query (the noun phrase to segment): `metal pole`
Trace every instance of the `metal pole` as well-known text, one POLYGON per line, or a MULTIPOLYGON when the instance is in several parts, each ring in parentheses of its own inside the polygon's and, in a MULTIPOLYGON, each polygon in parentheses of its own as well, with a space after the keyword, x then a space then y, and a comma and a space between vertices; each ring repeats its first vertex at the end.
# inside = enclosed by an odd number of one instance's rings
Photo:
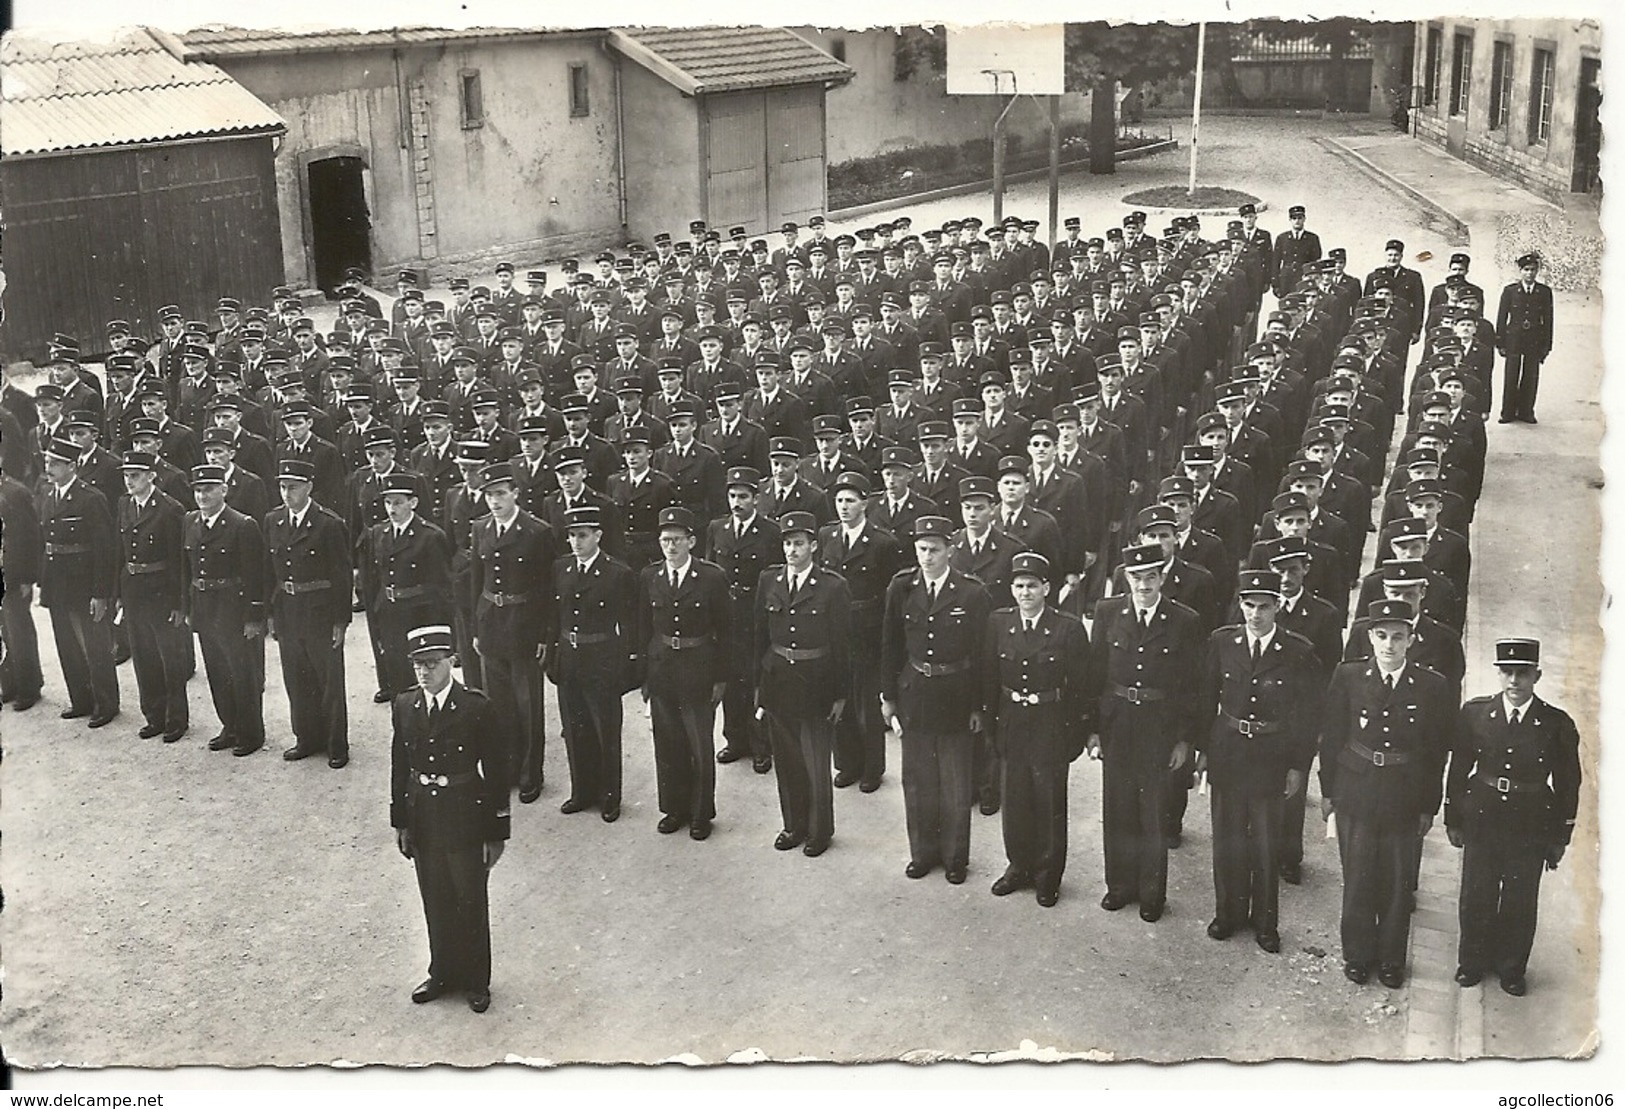
POLYGON ((1193 196, 1196 190, 1198 142, 1204 73, 1205 55, 1205 22, 1198 22, 1198 39, 1192 124, 1190 145, 1191 149, 1188 195, 1193 196))
POLYGON ((1014 94, 996 119, 993 128, 993 166, 994 176, 993 199, 993 223, 999 223, 1003 217, 1005 140, 1007 117, 1017 101, 1018 96, 1014 94))
POLYGON ((1052 252, 1059 236, 1059 202, 1058 198, 1061 139, 1060 114, 1061 97, 1053 94, 1049 99, 1050 146, 1049 153, 1049 247, 1052 252))

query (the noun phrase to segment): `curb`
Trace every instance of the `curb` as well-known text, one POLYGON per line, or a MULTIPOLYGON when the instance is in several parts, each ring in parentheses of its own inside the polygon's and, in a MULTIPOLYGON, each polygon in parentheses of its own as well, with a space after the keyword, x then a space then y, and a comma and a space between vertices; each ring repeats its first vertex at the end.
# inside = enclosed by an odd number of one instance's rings
MULTIPOLYGON (((989 178, 844 208, 827 210, 826 218, 831 221, 841 221, 860 218, 904 205, 925 203, 992 189, 993 181, 989 178)), ((1178 139, 1170 139, 1117 154, 1116 162, 1132 161, 1179 148, 1178 139)), ((1005 185, 1046 178, 1049 170, 1045 167, 1005 175, 1005 185)), ((1059 170, 1062 176, 1088 166, 1087 158, 1060 163, 1059 170)))
MULTIPOLYGON (((1236 213, 1236 206, 1208 208, 1150 207, 1130 203, 1126 200, 1119 200, 1124 207, 1145 212, 1149 215, 1191 215, 1221 217, 1234 217, 1236 213)), ((1261 214, 1269 210, 1268 202, 1260 200, 1255 202, 1256 209, 1261 214)))
POLYGON ((1425 193, 1378 166, 1362 154, 1334 138, 1320 135, 1312 140, 1333 155, 1349 162, 1390 189, 1403 195, 1427 210, 1443 223, 1447 236, 1453 245, 1465 247, 1470 246, 1471 235, 1469 225, 1461 218, 1425 193))

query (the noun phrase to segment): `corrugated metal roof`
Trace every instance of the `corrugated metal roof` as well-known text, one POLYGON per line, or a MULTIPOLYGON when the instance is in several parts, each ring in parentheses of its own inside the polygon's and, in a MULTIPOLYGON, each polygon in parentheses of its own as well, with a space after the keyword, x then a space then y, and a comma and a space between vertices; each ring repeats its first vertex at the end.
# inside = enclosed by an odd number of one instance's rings
POLYGON ((278 132, 286 126, 281 118, 223 71, 206 63, 181 61, 180 44, 148 29, 138 29, 106 42, 52 43, 9 34, 0 44, 0 155, 17 156, 225 134, 278 132))
POLYGON ((610 36, 611 46, 687 94, 714 93, 778 86, 851 80, 853 69, 787 29, 778 27, 642 27, 612 30, 610 36))
POLYGON ((414 27, 385 30, 322 29, 303 31, 256 29, 220 26, 196 29, 181 36, 189 51, 197 57, 216 59, 320 51, 392 47, 404 45, 428 45, 479 40, 536 38, 547 36, 601 36, 604 29, 549 30, 538 28, 501 28, 497 27, 449 28, 414 27))

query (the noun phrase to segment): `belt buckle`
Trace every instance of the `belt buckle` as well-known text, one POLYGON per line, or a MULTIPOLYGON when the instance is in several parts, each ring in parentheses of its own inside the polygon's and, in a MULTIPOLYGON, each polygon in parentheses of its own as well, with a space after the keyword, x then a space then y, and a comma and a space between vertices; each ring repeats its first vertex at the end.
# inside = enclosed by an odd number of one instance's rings
POLYGON ((286 594, 291 595, 295 595, 295 583, 291 581, 285 581, 281 583, 282 591, 286 594))
POLYGON ((1499 777, 1494 780, 1494 786, 1500 793, 1505 794, 1510 792, 1511 788, 1511 781, 1506 777, 1499 777))
POLYGON ((1387 758, 1384 752, 1380 751, 1373 751, 1371 761, 1374 766, 1380 768, 1386 766, 1387 758))
POLYGON ((1236 728, 1239 733, 1246 737, 1250 738, 1253 734, 1253 724, 1251 721, 1238 719, 1236 723, 1236 728))
POLYGON ((673 650, 680 650, 681 636, 670 636, 666 638, 668 646, 673 650))
POLYGON ((572 630, 566 634, 566 641, 570 647, 575 648, 577 647, 577 631, 572 630))
POLYGON ((1019 693, 1012 691, 1012 699, 1017 703, 1031 706, 1039 704, 1037 694, 1031 693, 1019 693))
POLYGON ((391 603, 394 603, 396 599, 395 594, 395 587, 391 585, 392 586, 385 586, 383 591, 385 599, 391 603))
POLYGON ((1126 694, 1125 698, 1129 703, 1137 705, 1141 703, 1140 690, 1136 687, 1126 687, 1126 694))
POLYGON ((500 608, 505 607, 504 593, 496 592, 491 593, 491 601, 494 606, 500 608))

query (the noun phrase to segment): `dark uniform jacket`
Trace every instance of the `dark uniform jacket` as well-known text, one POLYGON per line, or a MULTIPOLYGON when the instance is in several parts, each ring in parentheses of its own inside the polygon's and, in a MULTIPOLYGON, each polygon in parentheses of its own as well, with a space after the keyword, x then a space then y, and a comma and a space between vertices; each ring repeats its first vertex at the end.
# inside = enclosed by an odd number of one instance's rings
POLYGON ((258 522, 227 505, 210 528, 204 525, 201 511, 188 512, 183 530, 189 576, 185 611, 193 629, 220 637, 241 636, 246 624, 262 622, 265 618, 266 550, 258 522))
POLYGON ((732 636, 727 575, 716 565, 693 556, 678 590, 673 591, 665 561, 644 568, 639 575, 639 593, 634 651, 642 657, 643 682, 651 697, 663 697, 686 703, 708 703, 713 685, 727 680, 732 636))
POLYGON ((39 515, 34 496, 23 483, 17 480, 8 472, 0 477, 0 580, 14 587, 35 583, 39 578, 42 564, 43 544, 39 515))
POLYGON ((1323 686, 1312 643, 1277 624, 1257 663, 1252 660, 1249 636, 1244 623, 1219 628, 1208 638, 1200 704, 1215 713, 1207 730, 1198 732, 1198 744, 1207 756, 1207 770, 1214 786, 1254 797, 1280 793, 1288 769, 1307 770, 1314 758, 1319 718, 1318 703, 1323 686))
POLYGON ((950 548, 950 565, 956 571, 973 577, 987 588, 990 598, 1011 596, 1012 562, 1015 555, 1027 549, 1022 540, 1006 534, 993 527, 982 540, 980 550, 973 551, 968 529, 960 529, 955 535, 950 548))
POLYGON ((581 682, 604 694, 618 695, 634 687, 632 663, 637 578, 627 566, 600 550, 584 573, 574 553, 556 559, 553 570, 556 603, 550 636, 549 672, 558 681, 581 682))
POLYGON ((911 550, 914 523, 920 516, 939 514, 939 509, 936 503, 910 489, 905 497, 894 507, 889 496, 883 492, 878 493, 869 500, 868 520, 878 527, 890 532, 903 546, 906 552, 911 550))
POLYGON ((474 636, 479 639, 480 654, 515 661, 535 656, 537 647, 546 642, 556 587, 548 578, 557 558, 557 543, 553 531, 543 522, 521 509, 499 539, 496 519, 489 514, 473 522, 469 578, 470 601, 474 615, 474 636))
POLYGON ((451 545, 442 529, 415 513, 402 535, 397 537, 393 524, 387 520, 368 529, 362 540, 359 561, 361 594, 369 609, 384 601, 404 601, 418 605, 451 605, 450 580, 451 545))
POLYGON ((508 753, 503 749, 504 735, 484 694, 453 681, 444 692, 443 704, 431 727, 428 710, 428 695, 420 688, 397 695, 392 706, 393 726, 390 821, 393 828, 409 830, 418 847, 451 851, 509 838, 508 753), (438 784, 442 774, 449 784, 438 784), (428 785, 418 776, 428 776, 428 785))
POLYGON ((950 566, 934 601, 929 601, 922 572, 918 568, 899 572, 887 586, 882 639, 881 686, 883 697, 894 705, 904 729, 933 734, 964 734, 968 729, 971 714, 982 708, 984 688, 977 671, 982 662, 991 606, 988 590, 975 579, 950 566), (921 666, 932 668, 933 674, 923 673, 921 666))
POLYGON ((1334 801, 1337 811, 1396 831, 1438 811, 1442 795, 1441 780, 1455 714, 1454 703, 1444 677, 1408 661, 1394 690, 1388 690, 1374 661, 1346 662, 1335 670, 1324 701, 1319 752, 1321 795, 1334 801), (1376 753, 1385 764, 1377 767, 1371 753, 1376 753))
POLYGON ((119 499, 117 517, 119 536, 119 596, 126 609, 165 618, 171 613, 183 611, 187 569, 183 530, 185 511, 178 503, 155 487, 144 508, 138 508, 133 497, 126 495, 119 499))
POLYGON ((717 452, 701 443, 691 441, 685 453, 674 442, 656 451, 651 461, 651 466, 671 479, 675 503, 690 510, 699 520, 711 520, 726 511, 725 469, 717 452))
POLYGON ((1460 710, 1451 748, 1444 815, 1446 826, 1472 835, 1485 834, 1552 846, 1569 844, 1577 811, 1581 777, 1578 732, 1569 714, 1535 697, 1525 705, 1518 726, 1509 723, 1502 694, 1471 699, 1460 710))
MULTIPOLYGON (((1465 660, 1460 635, 1449 628, 1423 615, 1413 622, 1412 640, 1407 655, 1410 662, 1430 670, 1446 679, 1452 702, 1459 701, 1459 690, 1465 674, 1465 660)), ((1356 619, 1350 628, 1344 656, 1346 662, 1369 660, 1372 654, 1367 618, 1356 619)))
POLYGON ((908 561, 896 536, 867 519, 850 549, 845 549, 843 525, 839 521, 823 526, 819 532, 815 558, 819 565, 837 572, 844 580, 850 596, 852 633, 858 638, 858 659, 861 664, 872 665, 877 662, 885 592, 891 580, 908 561))
POLYGON ((270 611, 279 637, 320 636, 351 622, 352 547, 342 519, 313 501, 295 528, 286 504, 270 511, 263 524, 268 555, 270 611))
POLYGON ((1511 283, 1503 289, 1497 313, 1495 328, 1498 349, 1504 354, 1516 352, 1542 358, 1550 352, 1553 339, 1553 300, 1551 287, 1537 280, 1528 291, 1521 282, 1511 283))
POLYGON ((848 699, 852 678, 852 599, 845 579, 838 573, 814 564, 794 597, 790 597, 787 566, 779 565, 762 572, 757 585, 754 636, 758 699, 763 708, 786 725, 802 719, 826 716, 836 701, 848 699))
POLYGON ((82 479, 75 477, 63 497, 57 494, 56 487, 47 483, 37 499, 37 512, 44 545, 44 557, 38 577, 41 607, 86 605, 90 600, 115 598, 118 549, 111 512, 105 497, 82 479))
POLYGON ((1020 608, 1005 608, 992 613, 985 642, 982 669, 984 711, 993 723, 995 743, 1002 758, 1015 764, 1054 766, 1075 760, 1082 751, 1087 735, 1094 731, 1099 690, 1091 685, 1089 636, 1078 619, 1046 604, 1033 631, 1024 631, 1020 608))
POLYGON ((1147 630, 1138 622, 1132 598, 1123 596, 1102 599, 1095 607, 1091 679, 1100 690, 1099 728, 1104 759, 1143 778, 1165 774, 1173 747, 1182 740, 1192 742, 1202 721, 1196 677, 1200 672, 1203 633, 1196 612, 1164 595, 1159 601, 1147 630))
POLYGON ((829 497, 822 487, 798 476, 788 489, 780 488, 773 478, 768 478, 762 483, 758 510, 773 519, 777 519, 790 512, 798 511, 811 513, 819 524, 823 525, 833 518, 833 512, 829 497))

